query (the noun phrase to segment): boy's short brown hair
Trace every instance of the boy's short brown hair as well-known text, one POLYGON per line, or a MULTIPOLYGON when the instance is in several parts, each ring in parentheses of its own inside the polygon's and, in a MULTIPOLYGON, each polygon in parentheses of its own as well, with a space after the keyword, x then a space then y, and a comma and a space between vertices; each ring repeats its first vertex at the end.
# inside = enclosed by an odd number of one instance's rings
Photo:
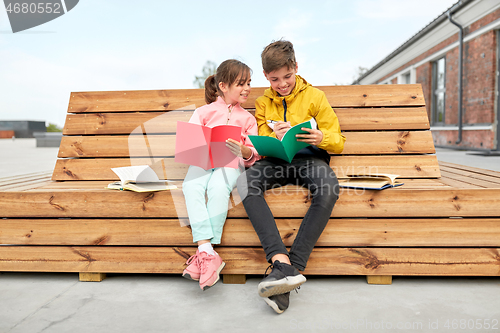
POLYGON ((269 73, 280 69, 286 65, 288 69, 295 68, 296 64, 295 54, 292 43, 288 41, 283 40, 279 40, 271 43, 265 48, 261 54, 262 61, 262 65, 265 73, 269 73))

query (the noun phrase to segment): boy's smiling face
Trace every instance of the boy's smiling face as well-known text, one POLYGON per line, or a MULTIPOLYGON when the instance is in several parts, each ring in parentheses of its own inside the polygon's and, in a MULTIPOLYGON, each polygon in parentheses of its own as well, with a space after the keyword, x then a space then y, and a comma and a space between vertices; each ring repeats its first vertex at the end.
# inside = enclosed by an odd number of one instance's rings
POLYGON ((296 64, 294 68, 289 68, 285 66, 277 70, 273 71, 269 73, 264 72, 266 79, 270 82, 272 89, 276 91, 280 96, 288 96, 293 90, 295 86, 295 76, 297 72, 298 68, 298 64, 296 64))

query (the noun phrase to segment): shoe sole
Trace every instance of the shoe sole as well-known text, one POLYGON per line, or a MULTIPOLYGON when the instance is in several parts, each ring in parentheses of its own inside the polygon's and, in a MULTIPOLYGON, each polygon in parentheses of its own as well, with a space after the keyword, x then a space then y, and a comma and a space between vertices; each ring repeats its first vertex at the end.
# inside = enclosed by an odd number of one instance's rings
POLYGON ((264 298, 265 302, 277 313, 280 314, 284 312, 285 310, 280 309, 277 304, 270 299, 268 298, 264 298))
POLYGON ((185 274, 184 274, 181 276, 189 280, 194 281, 199 281, 199 279, 196 279, 192 277, 191 276, 191 275, 187 273, 185 274))
POLYGON ((258 286, 258 290, 259 296, 264 297, 269 297, 274 295, 283 294, 291 291, 295 289, 305 282, 306 282, 306 278, 302 275, 292 276, 278 280, 266 282, 261 282, 258 286))
POLYGON ((213 284, 204 286, 203 288, 203 292, 204 291, 208 289, 214 285, 219 281, 220 277, 220 273, 225 266, 225 262, 222 262, 222 263, 219 267, 217 271, 217 278, 214 282, 213 284))

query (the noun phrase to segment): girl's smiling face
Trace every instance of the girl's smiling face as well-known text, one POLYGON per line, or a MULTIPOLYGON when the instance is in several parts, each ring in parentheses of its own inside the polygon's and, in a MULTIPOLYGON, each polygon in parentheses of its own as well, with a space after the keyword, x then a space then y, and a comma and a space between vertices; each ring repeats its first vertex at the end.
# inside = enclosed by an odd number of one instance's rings
POLYGON ((251 76, 246 77, 240 76, 234 83, 228 86, 228 85, 222 82, 219 83, 219 86, 224 95, 223 98, 227 105, 228 104, 234 105, 238 103, 242 104, 247 101, 249 95, 251 90, 250 84, 251 82, 251 76))
POLYGON ((272 89, 276 91, 280 96, 288 96, 293 90, 295 86, 295 76, 297 72, 298 68, 298 64, 296 64, 294 68, 288 68, 286 65, 278 70, 273 71, 269 73, 264 72, 266 79, 270 82, 272 89))

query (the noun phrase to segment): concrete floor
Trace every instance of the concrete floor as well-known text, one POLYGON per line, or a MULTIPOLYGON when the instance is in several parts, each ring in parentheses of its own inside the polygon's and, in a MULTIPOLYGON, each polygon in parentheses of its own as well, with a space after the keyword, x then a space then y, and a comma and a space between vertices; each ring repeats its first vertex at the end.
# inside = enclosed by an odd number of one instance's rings
MULTIPOLYGON (((278 316, 257 294, 257 285, 262 276, 251 276, 245 285, 226 285, 221 282, 203 293, 196 283, 177 276, 145 274, 111 274, 101 283, 79 282, 77 274, 33 273, 0 273, 0 333, 70 332, 75 333, 96 331, 109 332, 247 332, 266 331, 293 332, 297 331, 318 332, 326 331, 377 332, 500 332, 500 278, 394 277, 392 286, 368 285, 364 277, 310 277, 297 293, 292 292, 290 309, 278 316)), ((17 139, 13 140, 0 140, 0 178, 33 172, 52 170, 55 162, 58 148, 35 148, 35 139, 17 139)), ((438 159, 445 161, 500 171, 500 157, 486 157, 438 148, 438 159)))

